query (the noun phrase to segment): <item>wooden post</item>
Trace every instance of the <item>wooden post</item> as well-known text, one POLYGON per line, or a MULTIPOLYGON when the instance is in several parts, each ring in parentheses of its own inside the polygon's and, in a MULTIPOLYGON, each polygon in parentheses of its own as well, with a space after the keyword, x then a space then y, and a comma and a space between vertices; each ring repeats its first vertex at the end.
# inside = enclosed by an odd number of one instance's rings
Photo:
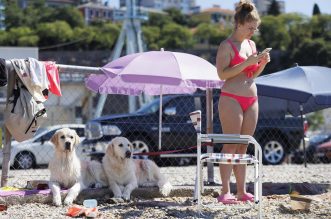
MULTIPOLYGON (((12 137, 8 129, 4 125, 5 141, 3 151, 2 171, 1 178, 1 185, 2 187, 7 186, 10 167, 11 146, 11 137, 12 137)), ((8 84, 7 82, 7 92, 6 105, 8 102, 8 98, 12 95, 15 84, 16 73, 14 70, 14 68, 9 60, 6 60, 6 71, 8 84)), ((6 120, 6 118, 3 119, 6 120)))
POLYGON ((7 128, 4 125, 5 135, 5 142, 3 150, 3 157, 2 166, 1 183, 1 187, 7 186, 8 180, 9 171, 10 167, 11 147, 11 135, 7 128))

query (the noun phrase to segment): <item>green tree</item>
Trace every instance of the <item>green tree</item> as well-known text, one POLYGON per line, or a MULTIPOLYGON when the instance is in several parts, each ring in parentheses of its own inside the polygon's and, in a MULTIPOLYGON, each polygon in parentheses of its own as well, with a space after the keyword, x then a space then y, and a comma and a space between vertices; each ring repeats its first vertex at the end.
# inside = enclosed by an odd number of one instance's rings
POLYGON ((262 48, 271 47, 275 50, 279 50, 286 51, 290 43, 291 39, 291 38, 288 32, 287 28, 282 21, 282 20, 275 16, 266 16, 262 17, 262 22, 260 28, 260 33, 258 43, 258 48, 262 48))
POLYGON ((72 28, 79 27, 83 27, 84 25, 84 19, 82 14, 77 8, 71 7, 60 7, 55 10, 49 15, 48 22, 52 22, 59 21, 59 20, 66 21, 72 28))
POLYGON ((159 39, 160 41, 160 33, 161 31, 159 27, 155 26, 143 26, 142 29, 143 34, 145 43, 147 44, 148 48, 148 49, 153 50, 160 50, 159 39))
POLYGON ((298 48, 294 49, 292 56, 293 63, 294 62, 296 62, 303 66, 310 65, 327 66, 331 66, 331 51, 329 50, 331 46, 327 44, 324 40, 320 38, 321 39, 306 39, 302 42, 298 48))
POLYGON ((92 48, 95 49, 105 49, 110 50, 114 45, 118 37, 120 32, 120 28, 115 24, 111 23, 105 23, 100 26, 96 27, 93 27, 95 34, 95 35, 91 43, 92 48))
POLYGON ((56 46, 56 45, 71 41, 73 34, 73 32, 70 26, 66 22, 62 21, 55 21, 57 22, 47 23, 42 23, 37 26, 37 33, 40 38, 40 40, 39 47, 43 47, 56 46))
POLYGON ((209 46, 210 45, 217 45, 228 36, 229 32, 230 31, 225 30, 221 30, 219 25, 216 25, 208 23, 202 23, 197 26, 196 31, 194 34, 194 39, 195 37, 196 42, 201 43, 205 43, 209 46))
POLYGON ((9 46, 37 46, 39 39, 39 38, 35 33, 35 32, 28 27, 18 27, 16 28, 11 28, 8 32, 7 36, 7 40, 6 40, 9 46))
POLYGON ((45 2, 45 0, 36 0, 32 1, 29 1, 28 7, 23 10, 24 18, 24 25, 32 28, 36 28, 38 24, 42 23, 51 22, 50 17, 51 15, 56 9, 50 7, 46 7, 45 2))
POLYGON ((276 0, 273 0, 270 5, 268 9, 267 14, 270 15, 278 16, 280 13, 280 11, 278 3, 276 0))
POLYGON ((25 22, 23 21, 25 20, 23 12, 18 6, 16 2, 17 1, 6 1, 5 6, 5 24, 7 29, 9 29, 15 27, 23 26, 25 22))
POLYGON ((158 14, 154 13, 150 13, 149 16, 148 20, 145 22, 143 26, 154 26, 159 27, 161 28, 167 24, 171 23, 172 21, 170 16, 166 15, 158 14))
POLYGON ((161 31, 161 37, 160 44, 161 48, 170 49, 183 49, 192 47, 194 43, 193 42, 193 35, 189 29, 174 23, 170 23, 172 24, 167 24, 161 31))
POLYGON ((94 49, 92 45, 92 43, 97 33, 95 32, 96 30, 96 28, 91 26, 86 26, 84 27, 77 27, 73 29, 73 34, 72 41, 75 42, 71 45, 67 47, 68 49, 79 50, 92 50, 94 49))
POLYGON ((188 16, 187 16, 183 14, 182 14, 180 10, 176 8, 168 8, 170 9, 166 9, 165 12, 167 12, 169 17, 173 20, 172 21, 180 25, 184 26, 188 26, 189 22, 189 20, 188 16))
POLYGON ((316 15, 320 15, 321 13, 318 5, 315 3, 313 7, 313 16, 316 15))
POLYGON ((310 26, 312 27, 312 38, 323 38, 326 40, 331 40, 331 15, 321 15, 317 16, 313 16, 311 20, 310 26))
POLYGON ((6 31, 0 30, 0 46, 8 46, 8 42, 7 41, 8 37, 8 33, 6 31))
POLYGON ((210 38, 211 45, 219 45, 221 41, 225 40, 231 33, 234 30, 231 28, 226 28, 224 29, 217 29, 216 31, 212 32, 211 39, 210 38))
POLYGON ((322 111, 316 111, 318 112, 311 113, 307 115, 308 125, 309 123, 309 129, 313 131, 318 130, 321 126, 322 125, 324 124, 324 119, 322 111))
POLYGON ((283 14, 279 16, 278 17, 284 25, 286 29, 286 30, 289 34, 291 40, 289 45, 287 51, 291 51, 299 46, 306 38, 310 38, 312 30, 311 31, 310 21, 308 17, 295 13, 291 13, 287 14, 283 14))

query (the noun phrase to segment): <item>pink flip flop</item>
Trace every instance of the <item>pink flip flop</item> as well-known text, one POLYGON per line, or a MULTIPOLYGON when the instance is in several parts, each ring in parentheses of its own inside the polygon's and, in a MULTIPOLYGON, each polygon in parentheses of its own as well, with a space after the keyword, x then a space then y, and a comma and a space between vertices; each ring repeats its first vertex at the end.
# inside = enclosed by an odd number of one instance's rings
POLYGON ((250 193, 246 193, 239 199, 237 200, 244 202, 250 201, 248 202, 254 202, 254 195, 253 195, 250 193))
POLYGON ((232 195, 227 193, 228 194, 224 194, 217 197, 218 202, 225 204, 237 204, 239 203, 235 196, 232 195))

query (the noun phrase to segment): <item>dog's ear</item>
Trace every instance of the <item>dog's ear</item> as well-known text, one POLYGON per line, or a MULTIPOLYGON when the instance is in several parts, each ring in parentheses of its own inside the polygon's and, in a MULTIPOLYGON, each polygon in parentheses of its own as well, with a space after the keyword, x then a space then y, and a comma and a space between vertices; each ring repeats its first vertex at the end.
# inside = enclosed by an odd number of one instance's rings
POLYGON ((112 140, 108 145, 107 147, 106 154, 108 154, 112 156, 113 154, 114 156, 114 146, 112 140))
POLYGON ((80 142, 80 138, 75 130, 74 134, 75 142, 74 140, 74 145, 77 146, 80 142))
POLYGON ((58 144, 58 136, 59 132, 57 130, 51 138, 50 140, 56 147, 58 144))

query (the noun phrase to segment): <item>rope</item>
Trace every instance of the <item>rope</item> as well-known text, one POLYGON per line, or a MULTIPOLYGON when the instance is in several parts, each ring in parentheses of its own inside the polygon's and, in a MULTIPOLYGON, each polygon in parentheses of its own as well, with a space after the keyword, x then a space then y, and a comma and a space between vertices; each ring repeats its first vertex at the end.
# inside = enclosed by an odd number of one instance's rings
MULTIPOLYGON (((153 156, 157 156, 163 154, 170 154, 174 153, 188 150, 197 148, 197 146, 194 146, 190 147, 182 149, 175 150, 163 151, 151 152, 137 153, 132 154, 134 155, 142 155, 153 156)), ((202 146, 213 146, 213 144, 211 141, 210 143, 206 143, 201 145, 202 146)))

